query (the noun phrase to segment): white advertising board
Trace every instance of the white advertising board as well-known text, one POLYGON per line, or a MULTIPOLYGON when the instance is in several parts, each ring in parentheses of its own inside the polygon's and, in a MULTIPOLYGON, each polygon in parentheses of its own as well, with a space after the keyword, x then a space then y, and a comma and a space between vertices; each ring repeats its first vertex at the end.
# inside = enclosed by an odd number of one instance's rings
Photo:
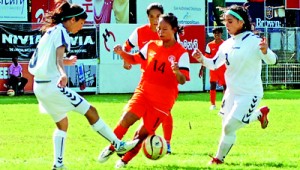
POLYGON ((157 1, 149 0, 138 0, 136 5, 137 7, 137 23, 141 23, 144 24, 148 22, 148 18, 146 12, 147 6, 153 2, 157 2, 161 3, 164 8, 164 13, 172 13, 176 15, 174 16, 177 16, 179 24, 183 25, 190 24, 196 24, 205 25, 205 1, 203 0, 171 0, 173 1, 167 0, 155 0, 157 1))

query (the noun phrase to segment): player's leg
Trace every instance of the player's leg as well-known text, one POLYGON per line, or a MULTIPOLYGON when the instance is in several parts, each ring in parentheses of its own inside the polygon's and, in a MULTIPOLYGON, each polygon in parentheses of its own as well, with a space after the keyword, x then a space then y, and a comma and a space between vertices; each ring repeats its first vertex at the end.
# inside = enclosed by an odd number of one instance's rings
MULTIPOLYGON (((114 132, 119 139, 122 139, 123 137, 126 133, 131 125, 133 125, 136 121, 140 119, 145 112, 145 104, 142 102, 146 102, 142 99, 144 98, 137 93, 135 93, 132 97, 131 99, 125 107, 124 110, 124 112, 120 120, 114 130, 114 132)), ((108 160, 110 156, 114 153, 115 148, 111 145, 106 147, 101 151, 101 152, 98 158, 98 160, 101 164, 102 163, 108 160)))
POLYGON ((121 159, 117 161, 115 167, 117 168, 121 168, 126 166, 126 164, 136 156, 140 150, 142 146, 142 142, 146 139, 149 134, 147 130, 146 129, 142 123, 136 132, 135 131, 134 139, 138 139, 139 141, 139 143, 131 150, 124 155, 123 155, 121 159))
POLYGON ((227 155, 234 144, 236 140, 236 131, 246 125, 239 120, 233 117, 223 123, 222 132, 221 138, 219 143, 218 150, 215 157, 212 159, 210 163, 213 164, 218 164, 223 163, 226 156, 227 155))
POLYGON ((250 96, 252 95, 247 96, 229 95, 227 94, 230 92, 225 92, 225 93, 224 97, 229 99, 229 103, 232 103, 228 106, 225 105, 229 104, 225 102, 224 107, 222 110, 227 116, 223 117, 222 128, 222 135, 219 144, 218 150, 216 156, 211 162, 212 163, 219 164, 217 163, 222 163, 233 145, 236 139, 236 131, 247 124, 249 124, 251 115, 258 105, 260 101, 260 98, 256 96, 250 96))
POLYGON ((216 99, 216 84, 218 84, 214 81, 215 82, 211 81, 210 84, 210 101, 211 103, 210 110, 215 110, 216 108, 216 103, 215 105, 216 99))
POLYGON ((64 162, 63 164, 64 158, 65 148, 67 135, 68 123, 68 119, 65 113, 60 115, 51 115, 55 122, 57 120, 56 124, 57 128, 54 132, 53 135, 53 140, 54 156, 53 169, 55 170, 60 168, 60 169, 64 168, 64 162))
POLYGON ((171 114, 170 115, 166 117, 166 119, 162 122, 162 126, 164 137, 167 143, 167 154, 171 154, 171 140, 173 128, 173 118, 171 114))
POLYGON ((166 111, 165 113, 161 113, 161 111, 164 109, 159 110, 159 111, 155 109, 149 109, 151 110, 147 110, 143 117, 143 124, 141 124, 137 131, 136 131, 134 139, 139 139, 139 143, 130 151, 125 154, 121 159, 122 160, 117 161, 116 166, 114 167, 119 168, 126 166, 125 165, 137 155, 142 145, 142 142, 146 139, 148 135, 155 134, 155 132, 158 127, 170 113, 166 111))

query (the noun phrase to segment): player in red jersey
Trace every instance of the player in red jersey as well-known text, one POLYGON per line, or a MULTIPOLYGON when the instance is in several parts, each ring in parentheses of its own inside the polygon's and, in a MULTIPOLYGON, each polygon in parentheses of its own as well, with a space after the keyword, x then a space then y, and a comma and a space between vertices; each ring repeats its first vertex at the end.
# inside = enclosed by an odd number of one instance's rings
MULTIPOLYGON (((184 84, 189 78, 189 56, 187 51, 176 40, 175 36, 182 31, 182 27, 178 26, 177 18, 172 14, 163 15, 160 16, 157 29, 160 40, 150 40, 138 53, 132 54, 125 52, 119 44, 114 49, 115 53, 119 54, 125 61, 131 64, 141 64, 142 74, 141 79, 132 97, 129 101, 121 118, 115 130, 123 133, 115 133, 120 139, 127 131, 129 127, 142 117, 143 121, 136 132, 134 139, 139 139, 139 144, 127 154, 123 155, 121 159, 116 164, 116 168, 124 167, 140 150, 143 140, 149 135, 154 134, 156 129, 164 120, 169 115, 172 108, 178 95, 178 84, 184 84)), ((110 147, 106 147, 99 156, 98 160, 102 162, 106 161, 113 152, 110 147)))
MULTIPOLYGON (((164 10, 162 5, 158 3, 151 3, 147 8, 146 12, 148 17, 149 23, 141 26, 135 29, 130 36, 123 46, 123 50, 127 52, 130 52, 132 48, 137 47, 138 47, 139 50, 143 48, 145 44, 149 42, 151 40, 159 40, 159 36, 158 36, 156 28, 158 24, 158 19, 160 15, 164 13, 164 10)), ((173 119, 171 113, 170 116, 166 118, 164 122, 162 122, 162 126, 165 140, 167 141, 167 153, 171 155, 171 140, 173 128, 173 119)), ((130 70, 132 66, 132 65, 128 63, 124 60, 124 64, 123 67, 128 70, 130 70)), ((141 67, 143 67, 142 64, 141 67)))
MULTIPOLYGON (((216 108, 216 103, 215 105, 216 97, 216 88, 217 82, 221 87, 222 85, 225 92, 226 88, 226 84, 224 76, 225 70, 226 72, 226 68, 225 64, 215 70, 210 70, 210 101, 211 103, 210 110, 215 110, 216 108)), ((205 54, 206 57, 209 58, 213 58, 216 54, 219 48, 219 46, 225 41, 222 39, 222 35, 223 31, 222 28, 218 27, 220 28, 214 28, 213 30, 214 40, 208 43, 206 47, 205 54)), ((201 66, 199 73, 199 77, 202 77, 203 75, 204 66, 201 66)))

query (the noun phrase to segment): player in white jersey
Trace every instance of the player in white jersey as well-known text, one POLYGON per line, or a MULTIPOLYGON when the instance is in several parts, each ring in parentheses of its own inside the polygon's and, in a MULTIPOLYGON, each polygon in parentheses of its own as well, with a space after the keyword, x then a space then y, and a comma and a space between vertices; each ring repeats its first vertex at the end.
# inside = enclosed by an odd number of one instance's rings
POLYGON ((138 140, 127 142, 126 143, 118 139, 110 128, 100 119, 96 109, 78 94, 67 87, 66 86, 68 79, 63 65, 73 65, 77 61, 77 57, 64 58, 66 51, 70 51, 70 38, 67 32, 76 33, 83 27, 87 15, 83 8, 77 5, 73 5, 65 1, 58 2, 54 11, 48 13, 45 19, 45 24, 41 29, 45 32, 40 41, 29 63, 29 70, 32 75, 34 75, 34 85, 33 89, 39 103, 40 111, 48 113, 53 119, 57 127, 54 132, 53 136, 54 154, 54 158, 53 169, 65 169, 63 162, 65 143, 68 126, 67 112, 74 111, 79 113, 85 116, 94 130, 115 146, 116 151, 122 154, 132 149, 137 144, 138 140))
POLYGON ((275 64, 277 59, 277 55, 268 48, 268 44, 265 38, 261 38, 251 32, 250 16, 247 9, 241 6, 233 5, 225 10, 224 15, 224 20, 226 28, 231 37, 222 44, 214 58, 210 59, 204 57, 198 49, 194 51, 193 57, 194 57, 208 68, 215 69, 225 63, 226 65, 225 79, 227 84, 227 88, 222 101, 222 106, 220 113, 222 116, 222 133, 216 156, 209 162, 212 164, 219 164, 223 163, 226 156, 235 142, 236 138, 236 131, 241 128, 250 123, 259 120, 263 129, 267 127, 268 123, 267 115, 270 109, 266 106, 256 110, 263 96, 263 88, 261 78, 262 59, 267 64, 275 64))

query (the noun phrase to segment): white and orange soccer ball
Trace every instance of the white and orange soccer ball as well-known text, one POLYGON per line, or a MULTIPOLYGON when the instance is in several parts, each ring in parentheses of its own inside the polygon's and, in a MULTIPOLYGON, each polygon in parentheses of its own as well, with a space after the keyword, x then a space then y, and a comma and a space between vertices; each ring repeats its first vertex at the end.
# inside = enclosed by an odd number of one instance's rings
POLYGON ((12 89, 10 89, 7 91, 7 95, 10 96, 14 96, 15 95, 15 91, 12 89))
POLYGON ((149 135, 143 142, 142 147, 144 155, 148 158, 152 160, 157 160, 163 157, 167 152, 167 144, 165 139, 157 135, 149 135))

